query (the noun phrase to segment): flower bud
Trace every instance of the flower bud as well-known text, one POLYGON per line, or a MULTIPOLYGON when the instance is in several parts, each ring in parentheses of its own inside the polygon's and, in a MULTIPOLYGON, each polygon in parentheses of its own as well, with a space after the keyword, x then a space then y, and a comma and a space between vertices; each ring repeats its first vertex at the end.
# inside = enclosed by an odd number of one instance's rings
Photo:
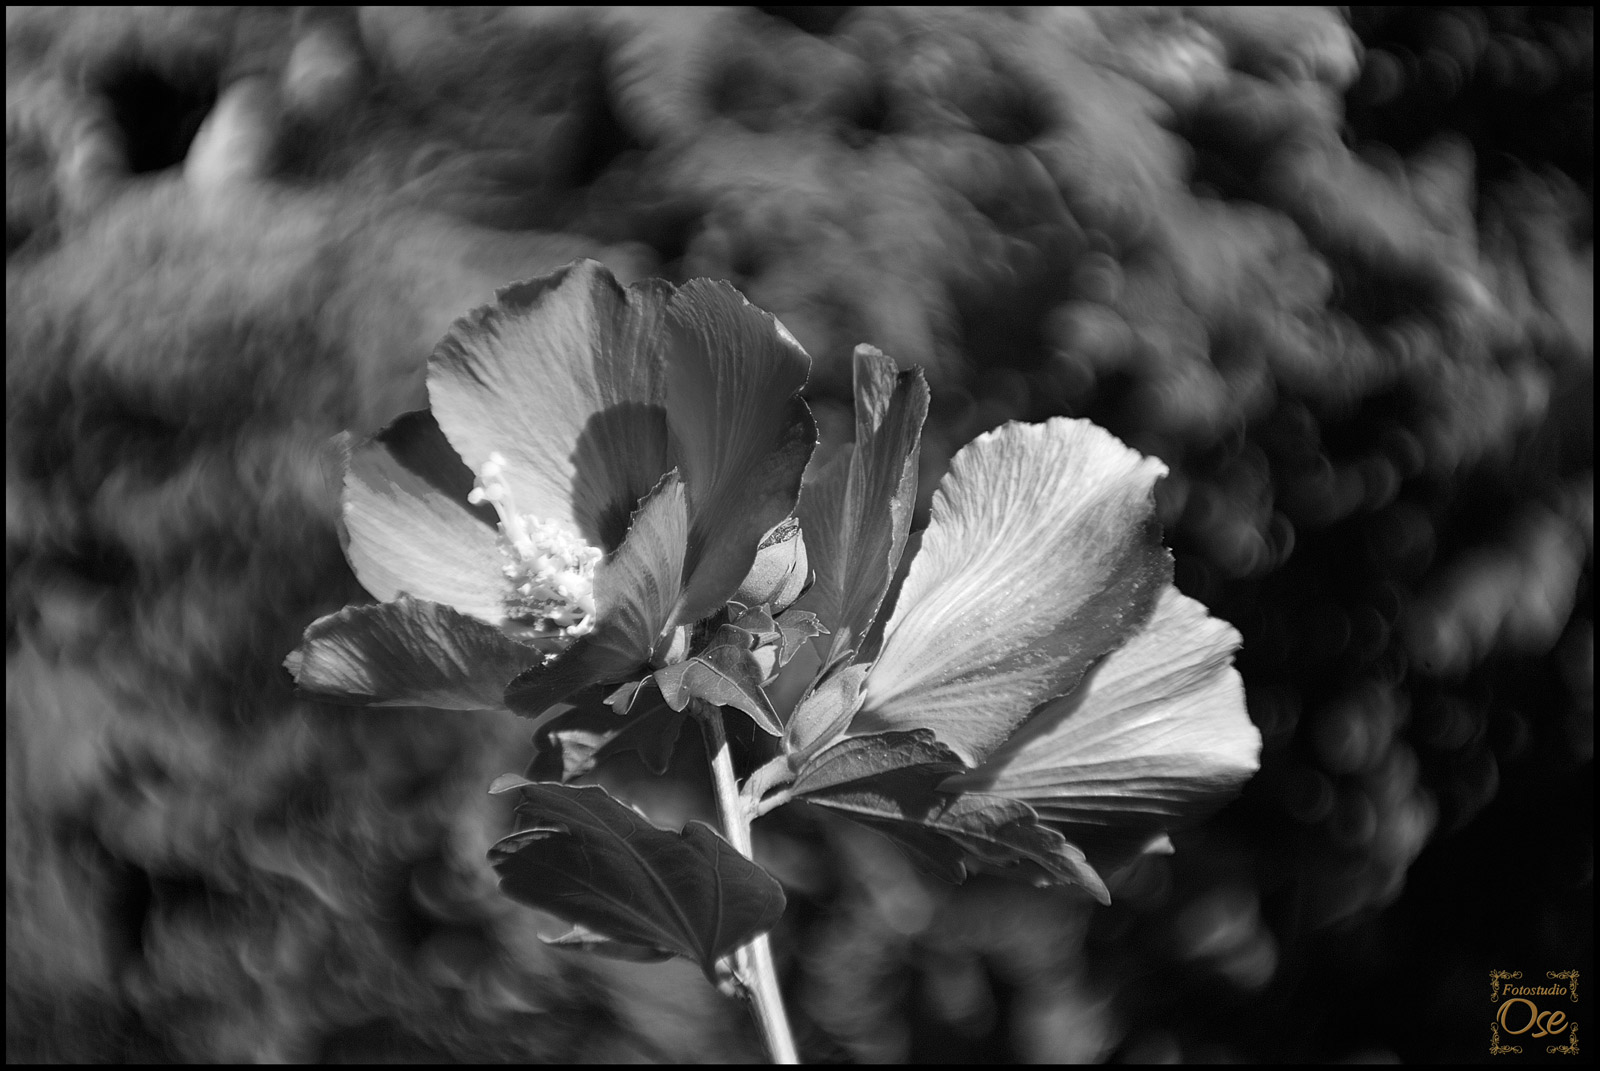
POLYGON ((778 613, 798 599, 809 579, 808 557, 798 520, 791 516, 770 530, 762 540, 753 566, 732 599, 747 606, 769 605, 771 612, 778 613))

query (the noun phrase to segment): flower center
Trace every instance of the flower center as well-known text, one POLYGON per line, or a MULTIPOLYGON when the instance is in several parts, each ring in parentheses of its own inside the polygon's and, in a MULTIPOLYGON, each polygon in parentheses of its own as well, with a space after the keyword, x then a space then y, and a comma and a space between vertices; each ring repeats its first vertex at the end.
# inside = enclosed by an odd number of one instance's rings
POLYGON ((563 523, 517 512, 504 474, 507 464, 505 457, 496 451, 481 468, 467 500, 474 505, 489 502, 499 516, 500 545, 508 563, 502 568, 512 587, 505 600, 508 616, 545 634, 557 633, 573 639, 592 630, 594 609, 593 573, 603 554, 563 523))

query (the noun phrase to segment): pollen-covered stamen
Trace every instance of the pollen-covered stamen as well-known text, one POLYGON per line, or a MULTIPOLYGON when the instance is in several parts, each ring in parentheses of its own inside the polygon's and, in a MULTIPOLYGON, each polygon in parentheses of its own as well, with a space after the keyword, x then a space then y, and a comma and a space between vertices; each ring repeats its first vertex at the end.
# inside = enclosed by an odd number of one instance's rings
POLYGON ((473 504, 491 503, 500 519, 501 547, 508 561, 503 570, 511 585, 505 599, 508 617, 532 626, 536 632, 578 637, 592 630, 594 609, 593 573, 603 554, 562 523, 516 512, 510 487, 503 476, 507 463, 503 455, 493 452, 480 471, 467 500, 473 504))

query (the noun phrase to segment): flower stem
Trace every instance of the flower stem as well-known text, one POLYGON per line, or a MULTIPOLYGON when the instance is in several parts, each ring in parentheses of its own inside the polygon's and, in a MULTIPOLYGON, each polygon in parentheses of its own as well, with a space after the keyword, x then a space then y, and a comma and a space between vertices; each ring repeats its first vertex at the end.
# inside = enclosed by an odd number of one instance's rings
MULTIPOLYGON (((734 953, 736 972, 775 1064, 797 1064, 799 1060, 784 1007, 768 936, 763 932, 734 953)), ((747 858, 753 857, 750 827, 751 815, 736 782, 720 709, 697 701, 696 708, 710 761, 717 804, 725 835, 731 844, 747 858)))

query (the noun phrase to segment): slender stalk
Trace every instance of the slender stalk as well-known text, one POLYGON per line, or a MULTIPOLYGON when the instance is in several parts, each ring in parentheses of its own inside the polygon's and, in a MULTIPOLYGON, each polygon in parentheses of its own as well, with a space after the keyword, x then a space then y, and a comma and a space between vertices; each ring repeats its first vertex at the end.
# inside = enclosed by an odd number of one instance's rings
POLYGON ((783 789, 753 803, 754 808, 752 817, 758 818, 790 802, 793 797, 788 789, 783 789))
MULTIPOLYGON (((752 1009, 774 1064, 797 1064, 799 1060, 784 1006, 767 934, 761 934, 734 953, 736 973, 750 1000, 752 1009)), ((720 709, 696 702, 696 708, 711 764, 715 794, 722 825, 728 841, 748 859, 753 856, 750 829, 751 815, 736 782, 720 709)))

